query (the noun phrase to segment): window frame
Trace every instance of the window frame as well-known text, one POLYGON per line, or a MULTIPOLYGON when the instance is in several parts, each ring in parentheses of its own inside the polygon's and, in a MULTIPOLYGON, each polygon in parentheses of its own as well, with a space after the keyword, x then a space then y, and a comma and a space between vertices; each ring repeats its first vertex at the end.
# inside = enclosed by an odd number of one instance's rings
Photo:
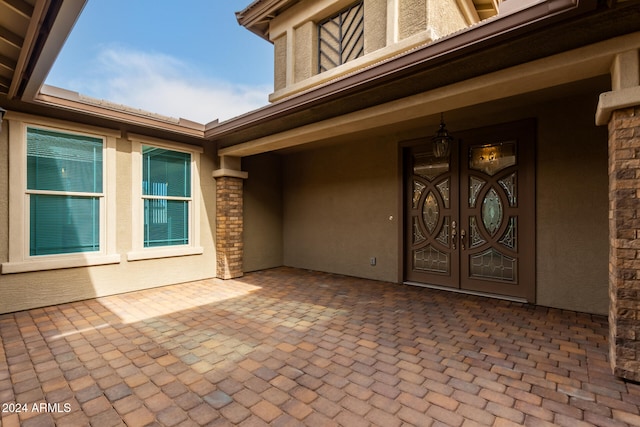
MULTIPOLYGON (((166 141, 140 135, 129 134, 132 146, 131 158, 132 162, 132 238, 131 250, 127 254, 127 260, 132 261, 203 254, 204 250, 200 243, 200 179, 199 175, 200 165, 200 155, 204 150, 200 147, 166 141), (157 198, 156 196, 145 196, 142 189, 143 175, 143 146, 155 147, 183 153, 191 154, 190 173, 191 196, 178 199, 188 201, 188 245, 173 245, 144 247, 144 204, 145 200, 157 198)), ((169 197, 169 201, 177 198, 169 197)))
MULTIPOLYGON (((364 0, 358 0, 317 22, 316 27, 316 37, 317 51, 315 54, 317 58, 316 73, 319 75, 328 72, 341 66, 365 56, 365 50, 364 46, 365 40, 365 27, 364 20, 365 4, 364 0), (358 39, 362 38, 362 49, 357 56, 343 58, 343 38, 339 40, 340 45, 339 58, 339 62, 328 68, 324 67, 323 55, 330 61, 332 60, 324 53, 323 46, 323 29, 325 25, 344 15, 348 14, 357 7, 358 11, 356 13, 361 14, 361 21, 357 26, 362 28, 357 37, 358 39)), ((342 36, 343 29, 341 24, 340 31, 342 36)))
MULTIPOLYGON (((9 112, 6 119, 9 129, 9 202, 9 261, 2 264, 2 274, 16 273, 119 263, 122 259, 115 251, 116 229, 115 210, 115 153, 116 139, 120 136, 120 132, 96 127, 78 125, 62 121, 41 118, 24 114, 9 112), (102 192, 89 194, 99 200, 99 250, 95 251, 37 255, 30 255, 30 195, 46 194, 73 196, 81 193, 72 192, 29 189, 27 181, 27 128, 41 129, 62 134, 85 136, 103 140, 102 192)), ((83 198, 90 193, 82 193, 83 198)))

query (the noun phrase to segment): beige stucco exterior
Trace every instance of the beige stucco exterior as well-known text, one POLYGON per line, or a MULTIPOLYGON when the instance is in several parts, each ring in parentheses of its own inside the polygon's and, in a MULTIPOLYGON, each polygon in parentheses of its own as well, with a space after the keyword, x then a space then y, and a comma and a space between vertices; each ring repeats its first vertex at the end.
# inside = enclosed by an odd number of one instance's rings
POLYGON ((271 153, 255 156, 243 159, 243 169, 249 171, 251 175, 244 183, 244 257, 243 270, 247 272, 276 267, 284 265, 283 254, 283 191, 282 160, 281 156, 271 153))
MULTIPOLYGON (((267 163, 250 157, 244 159, 243 166, 249 173, 249 186, 255 170, 260 181, 259 191, 264 194, 265 167, 270 167, 272 176, 282 176, 281 181, 275 178, 270 191, 277 195, 280 186, 282 205, 282 223, 271 222, 283 230, 283 265, 401 283, 403 279, 402 262, 402 194, 400 144, 405 139, 427 136, 438 127, 432 123, 420 129, 357 135, 326 142, 320 147, 285 153, 267 163), (376 257, 376 266, 369 265, 372 257, 376 257)), ((536 180, 537 304, 605 315, 608 308, 607 250, 607 131, 594 125, 593 118, 599 92, 589 90, 524 106, 513 103, 494 102, 469 108, 458 113, 448 126, 455 135, 456 126, 479 126, 489 123, 495 124, 534 117, 538 123, 536 180)), ((281 250, 279 241, 267 236, 265 240, 247 233, 246 249, 253 247, 276 252, 281 250)), ((275 207, 255 207, 259 210, 248 208, 244 224, 255 229, 264 216, 271 217, 275 207)), ((251 270, 265 267, 247 258, 244 265, 251 270)), ((245 196, 248 201, 257 196, 248 185, 245 196)))
POLYGON ((390 281, 398 282, 397 262, 399 250, 398 243, 398 182, 397 147, 394 139, 383 137, 368 139, 357 138, 339 146, 297 153, 285 157, 283 170, 284 176, 284 259, 285 265, 390 281), (376 257, 376 266, 370 266, 370 257, 376 257))
POLYGON ((606 128, 596 127, 593 121, 593 115, 597 102, 597 93, 586 93, 561 102, 553 101, 541 106, 537 166, 538 175, 537 184, 537 272, 538 278, 537 301, 540 305, 572 309, 578 311, 606 314, 608 309, 608 269, 607 265, 608 247, 608 202, 607 135, 606 128))
MULTIPOLYGON (((243 165, 251 180, 253 155, 274 151, 280 159, 272 164, 274 174, 281 177, 282 221, 282 242, 247 236, 247 246, 282 252, 282 261, 285 265, 403 283, 402 166, 399 146, 403 140, 431 136, 437 128, 437 113, 446 111, 448 128, 453 132, 533 117, 537 121, 536 177, 536 304, 598 314, 608 313, 608 207, 607 129, 597 126, 606 123, 609 110, 636 101, 639 35, 635 33, 559 54, 331 119, 317 122, 222 149, 219 154, 243 157, 243 165), (369 265, 372 257, 376 257, 376 266, 369 265)), ((260 214, 249 209, 245 216, 247 227, 260 214)), ((247 268, 254 269, 252 260, 246 260, 247 268)), ((248 188, 246 197, 252 197, 248 188)))
POLYGON ((398 39, 402 40, 427 28, 428 19, 427 18, 427 0, 403 0, 399 2, 398 9, 398 39))
MULTIPOLYGON (((240 23, 274 44, 274 104, 226 122, 201 125, 140 112, 41 86, 51 48, 30 77, 24 93, 16 93, 24 64, 11 74, 10 111, 0 134, 0 313, 209 277, 236 278, 245 272, 284 265, 387 281, 402 286, 405 279, 405 259, 404 142, 433 136, 443 111, 452 134, 525 119, 535 124, 535 165, 524 160, 527 178, 531 165, 535 171, 535 207, 526 219, 535 219, 535 256, 529 247, 518 253, 535 262, 535 299, 528 292, 526 299, 539 305, 609 315, 612 369, 618 376, 639 381, 637 329, 639 325, 638 286, 637 212, 640 87, 640 38, 637 2, 575 2, 560 0, 497 1, 493 0, 363 0, 364 12, 364 55, 318 74, 318 23, 353 4, 353 0, 256 0, 237 16, 240 23), (22 144, 23 122, 34 120, 58 128, 105 136, 107 163, 103 235, 101 253, 36 259, 26 255, 26 225, 22 144), (196 153, 192 220, 198 227, 190 246, 149 251, 141 246, 140 166, 141 144, 181 147, 196 153), (44 117, 23 117, 30 112, 44 117)), ((51 29, 50 39, 59 41, 66 33, 51 29)), ((27 42, 25 57, 32 53, 27 42)))
POLYGON ((425 31, 430 31, 436 38, 450 34, 467 26, 460 2, 453 0, 399 0, 397 7, 397 23, 398 21, 397 42, 425 31))
POLYGON ((462 5, 469 3, 452 0, 364 0, 365 15, 364 22, 364 56, 348 62, 328 71, 318 74, 318 22, 352 4, 353 0, 303 0, 270 21, 269 36, 274 45, 275 56, 274 81, 274 92, 270 97, 270 101, 277 101, 305 90, 384 60, 416 46, 465 28, 469 23, 463 11, 462 5))
MULTIPOLYGON (((135 252, 134 233, 134 204, 132 186, 133 178, 132 141, 126 137, 119 136, 115 141, 115 174, 111 197, 107 203, 113 204, 114 218, 107 233, 113 233, 114 246, 108 255, 108 262, 103 265, 94 265, 83 267, 45 269, 40 271, 13 272, 14 264, 10 263, 10 250, 15 241, 10 238, 15 221, 11 217, 9 204, 10 186, 15 185, 10 179, 9 171, 15 169, 10 163, 9 130, 13 128, 13 122, 4 121, 0 135, 0 188, 4 189, 0 194, 0 263, 4 264, 0 280, 2 295, 0 302, 0 313, 8 312, 160 286, 215 277, 215 248, 213 231, 215 224, 215 183, 211 175, 214 168, 215 149, 208 147, 200 153, 197 172, 199 185, 193 189, 198 193, 197 214, 199 247, 193 251, 196 255, 172 256, 161 254, 142 256, 140 251, 135 252)), ((17 116, 18 121, 25 120, 61 129, 84 129, 76 124, 52 120, 34 116, 17 116)), ((184 147, 182 145, 168 140, 154 141, 166 146, 184 147)), ((18 262, 18 269, 29 268, 18 262)), ((146 143, 153 140, 137 136, 146 143)))

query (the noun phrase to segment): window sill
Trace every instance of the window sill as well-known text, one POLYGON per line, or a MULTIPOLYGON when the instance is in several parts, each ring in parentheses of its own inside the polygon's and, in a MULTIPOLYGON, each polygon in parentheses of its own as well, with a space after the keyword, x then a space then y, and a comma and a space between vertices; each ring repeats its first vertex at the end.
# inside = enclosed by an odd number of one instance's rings
POLYGON ((54 256, 41 259, 35 258, 23 261, 2 263, 1 268, 1 274, 8 274, 30 272, 92 266, 112 264, 117 264, 121 262, 121 254, 103 255, 97 255, 54 256))
POLYGON ((146 260, 150 259, 163 258, 176 257, 194 255, 200 255, 204 253, 204 249, 201 247, 196 246, 196 247, 189 246, 187 247, 174 247, 154 248, 132 251, 127 253, 127 260, 130 261, 146 260))

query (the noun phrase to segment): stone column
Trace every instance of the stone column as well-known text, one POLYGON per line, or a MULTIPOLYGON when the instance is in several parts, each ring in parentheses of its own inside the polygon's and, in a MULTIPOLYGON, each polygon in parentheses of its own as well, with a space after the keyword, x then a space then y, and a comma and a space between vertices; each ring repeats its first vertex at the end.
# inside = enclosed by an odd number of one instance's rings
POLYGON ((243 274, 243 180, 247 178, 248 174, 240 170, 240 158, 223 158, 221 160, 221 168, 213 172, 213 176, 216 180, 216 277, 223 279, 240 278, 243 274))
POLYGON ((609 222, 610 253, 609 258, 609 273, 610 307, 609 311, 610 341, 610 355, 613 372, 620 377, 640 382, 640 107, 613 111, 609 127, 609 222))
POLYGON ((609 333, 610 361, 614 374, 622 378, 640 382, 640 71, 638 51, 634 50, 617 56, 612 68, 612 91, 601 95, 596 116, 596 123, 600 125, 608 124, 609 134, 609 283, 610 306, 609 311, 609 333))

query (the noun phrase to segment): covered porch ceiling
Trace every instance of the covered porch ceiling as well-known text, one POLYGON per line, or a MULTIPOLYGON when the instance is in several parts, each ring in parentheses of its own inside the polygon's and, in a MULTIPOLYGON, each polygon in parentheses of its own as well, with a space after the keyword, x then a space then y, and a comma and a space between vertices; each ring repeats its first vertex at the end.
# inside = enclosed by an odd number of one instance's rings
POLYGON ((35 0, 0 0, 0 94, 12 97, 16 96, 20 83, 25 72, 29 53, 33 48, 38 30, 37 22, 41 20, 44 2, 40 3, 40 7, 36 11, 35 0))
POLYGON ((0 97, 5 97, 9 100, 32 101, 39 92, 49 71, 87 0, 0 0, 0 97))

